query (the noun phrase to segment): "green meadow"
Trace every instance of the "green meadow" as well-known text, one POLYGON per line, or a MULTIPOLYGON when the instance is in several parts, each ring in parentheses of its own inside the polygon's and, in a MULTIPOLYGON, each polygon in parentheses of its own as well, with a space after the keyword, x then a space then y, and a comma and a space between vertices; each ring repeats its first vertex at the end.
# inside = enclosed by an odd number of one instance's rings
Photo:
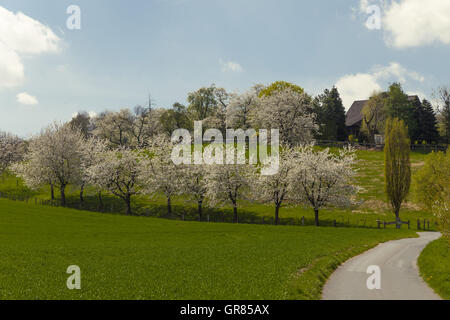
POLYGON ((339 263, 384 241, 416 236, 413 230, 347 228, 282 226, 194 222, 96 213, 65 208, 28 204, 16 201, 0 200, 0 299, 320 299, 321 288, 327 277, 339 263), (78 265, 81 270, 81 290, 67 290, 66 281, 69 276, 66 272, 69 265, 78 265))
MULTIPOLYGON (((133 206, 136 216, 126 216, 119 214, 125 210, 122 201, 103 191, 104 213, 94 212, 99 210, 96 190, 86 188, 84 204, 80 204, 78 187, 69 185, 68 196, 69 209, 39 204, 50 199, 50 187, 32 191, 13 175, 5 175, 0 182, 0 191, 3 197, 0 201, 0 299, 320 299, 322 287, 327 278, 340 263, 384 241, 415 236, 416 219, 429 219, 434 230, 433 216, 409 200, 401 211, 402 220, 412 220, 411 231, 404 227, 399 231, 390 226, 386 229, 376 229, 376 219, 392 221, 393 217, 385 200, 383 189, 383 153, 378 151, 358 151, 358 175, 356 181, 362 191, 357 195, 358 205, 348 209, 332 208, 320 211, 321 228, 313 227, 313 213, 311 209, 299 206, 284 206, 281 211, 282 225, 272 226, 273 207, 249 202, 241 203, 239 211, 241 221, 248 223, 231 224, 231 208, 206 208, 204 217, 210 216, 211 223, 196 221, 196 204, 182 197, 174 198, 174 215, 167 220, 164 197, 149 198, 142 196, 134 197, 133 206), (67 275, 66 270, 69 265, 77 265, 81 268, 82 290, 68 290, 66 286, 67 275), (304 227, 287 225, 303 217, 307 220, 304 227), (10 199, 28 198, 28 202, 4 200, 6 193, 10 199), (335 219, 339 228, 332 227, 335 219), (260 225, 264 217, 266 224, 260 225)), ((413 171, 420 167, 426 155, 413 152, 411 156, 413 171)))

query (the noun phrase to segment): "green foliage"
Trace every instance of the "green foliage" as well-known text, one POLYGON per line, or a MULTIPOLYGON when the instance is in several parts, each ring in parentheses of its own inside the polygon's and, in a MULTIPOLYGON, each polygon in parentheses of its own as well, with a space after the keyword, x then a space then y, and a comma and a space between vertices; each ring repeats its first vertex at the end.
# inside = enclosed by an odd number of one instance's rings
POLYGON ((427 156, 424 166, 414 175, 414 195, 418 203, 422 203, 436 215, 439 221, 440 228, 444 236, 450 241, 450 234, 449 230, 450 224, 450 182, 450 148, 445 154, 442 152, 434 152, 427 156))
POLYGON ((406 198, 409 192, 411 177, 410 148, 410 141, 408 137, 408 130, 403 121, 396 118, 386 120, 385 143, 384 151, 385 157, 385 192, 398 221, 399 218, 399 213, 402 203, 406 198))
POLYGON ((187 99, 189 105, 187 109, 191 116, 193 120, 203 120, 210 116, 214 115, 217 110, 217 100, 215 94, 216 89, 215 85, 208 87, 204 87, 194 92, 189 93, 187 99))
POLYGON ((418 264, 422 278, 444 299, 450 300, 450 248, 448 242, 443 238, 442 238, 430 243, 422 252, 418 260, 418 264))
POLYGON ((193 124, 189 117, 189 114, 185 106, 179 103, 175 103, 172 108, 173 109, 166 110, 162 113, 160 117, 160 121, 164 131, 170 136, 173 132, 173 131, 180 128, 184 129, 191 130, 193 126, 193 124))
POLYGON ((389 88, 385 102, 385 110, 388 117, 393 118, 397 118, 403 120, 405 124, 408 128, 408 136, 411 138, 417 129, 417 121, 414 117, 414 107, 413 103, 409 101, 407 93, 406 95, 399 83, 393 83, 389 88))
POLYGON ((304 89, 297 85, 288 82, 282 81, 276 81, 262 90, 259 94, 259 97, 272 96, 274 93, 289 89, 300 94, 304 94, 304 89))
POLYGON ((414 140, 422 140, 422 144, 437 142, 439 138, 439 135, 437 125, 437 120, 436 115, 433 108, 431 104, 428 100, 424 99, 422 103, 418 103, 414 111, 414 117, 417 122, 417 130, 411 138, 414 140))
POLYGON ((246 225, 173 221, 161 219, 132 217, 94 213, 69 209, 30 205, 20 202, 0 200, 0 245, 1 259, 0 268, 0 300, 9 299, 253 299, 320 298, 320 289, 326 278, 337 265, 329 266, 329 256, 340 261, 384 241, 413 236, 415 232, 408 230, 385 230, 246 225), (76 264, 81 268, 81 290, 67 290, 67 266, 76 264), (301 276, 301 270, 310 270, 301 276))
POLYGON ((374 144, 374 135, 382 132, 384 128, 384 124, 386 116, 385 107, 384 109, 386 94, 384 93, 377 93, 372 95, 369 100, 363 108, 361 112, 363 117, 362 122, 361 133, 367 136, 370 142, 374 144))
POLYGON ((314 104, 313 111, 317 116, 316 122, 319 124, 319 133, 317 137, 322 140, 345 141, 346 139, 346 127, 345 123, 346 115, 345 109, 343 105, 342 100, 336 87, 334 87, 330 90, 326 89, 323 94, 320 95, 314 99, 314 104))

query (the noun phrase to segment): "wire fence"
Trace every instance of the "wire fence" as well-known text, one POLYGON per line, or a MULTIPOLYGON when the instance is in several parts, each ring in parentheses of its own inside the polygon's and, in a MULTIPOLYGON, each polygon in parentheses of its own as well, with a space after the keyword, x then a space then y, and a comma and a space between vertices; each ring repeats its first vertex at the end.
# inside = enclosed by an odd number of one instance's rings
MULTIPOLYGON (((329 147, 336 147, 341 148, 350 145, 358 149, 366 149, 383 150, 385 144, 379 144, 359 142, 342 141, 324 140, 316 140, 316 145, 320 146, 329 147)), ((441 151, 445 152, 449 146, 448 144, 411 144, 411 150, 413 151, 424 152, 441 151)))
MULTIPOLYGON (((168 214, 161 210, 152 210, 148 207, 138 208, 133 215, 140 216, 183 221, 191 221, 213 223, 236 223, 232 210, 216 210, 209 208, 205 208, 205 211, 201 218, 193 208, 189 210, 184 206, 173 206, 172 213, 168 214)), ((334 227, 384 229, 388 226, 393 225, 395 226, 396 222, 383 221, 378 218, 362 218, 357 216, 353 217, 342 215, 332 219, 319 219, 319 226, 334 227)), ((60 200, 58 199, 46 199, 24 196, 16 194, 8 194, 4 192, 0 192, 0 199, 6 199, 12 201, 19 201, 34 205, 57 207, 63 207, 60 200)), ((122 206, 112 203, 94 206, 81 203, 69 202, 64 207, 102 213, 117 214, 123 210, 122 206)), ((251 212, 241 211, 238 217, 237 223, 244 224, 275 225, 275 217, 263 216, 251 212)), ((309 217, 304 216, 295 218, 279 218, 277 224, 285 226, 311 226, 315 225, 314 217, 309 217)), ((405 224, 408 228, 419 230, 434 230, 437 226, 437 222, 429 219, 417 219, 417 225, 415 221, 403 221, 400 226, 405 224)))

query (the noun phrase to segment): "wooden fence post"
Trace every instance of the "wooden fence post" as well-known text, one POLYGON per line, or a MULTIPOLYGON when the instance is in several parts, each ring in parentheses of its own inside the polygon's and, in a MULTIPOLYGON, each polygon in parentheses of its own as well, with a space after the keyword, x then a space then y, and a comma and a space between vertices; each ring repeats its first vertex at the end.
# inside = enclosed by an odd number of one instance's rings
POLYGON ((421 226, 420 219, 417 219, 417 230, 421 230, 421 226))
POLYGON ((302 216, 302 226, 306 225, 305 224, 305 218, 306 217, 302 216))

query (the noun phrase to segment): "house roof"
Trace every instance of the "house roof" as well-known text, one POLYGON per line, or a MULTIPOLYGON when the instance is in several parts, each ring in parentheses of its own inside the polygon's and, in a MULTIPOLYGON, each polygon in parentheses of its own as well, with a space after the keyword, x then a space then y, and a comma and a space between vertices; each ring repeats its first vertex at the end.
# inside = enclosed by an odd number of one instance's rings
POLYGON ((362 114, 361 112, 364 106, 368 101, 369 100, 357 100, 359 101, 354 101, 352 105, 348 111, 346 115, 346 126, 352 126, 358 123, 358 122, 362 121, 362 114))
MULTIPOLYGON (((350 108, 347 112, 346 117, 346 126, 353 126, 359 124, 362 120, 362 113, 361 113, 364 106, 368 101, 369 100, 358 100, 353 102, 352 106, 350 108)), ((408 100, 412 102, 413 101, 417 100, 421 101, 417 95, 411 95, 413 96, 408 96, 408 100)))

